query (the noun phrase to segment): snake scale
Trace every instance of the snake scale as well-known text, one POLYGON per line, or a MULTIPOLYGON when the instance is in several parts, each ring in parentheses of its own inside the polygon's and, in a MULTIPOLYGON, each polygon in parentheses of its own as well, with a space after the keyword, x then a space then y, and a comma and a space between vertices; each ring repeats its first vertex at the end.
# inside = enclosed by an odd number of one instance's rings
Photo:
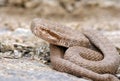
POLYGON ((120 57, 118 52, 112 43, 105 37, 102 34, 95 30, 85 30, 81 33, 78 31, 62 25, 58 23, 52 21, 36 18, 38 19, 34 19, 31 24, 31 31, 37 36, 45 40, 50 43, 50 53, 51 63, 54 69, 59 70, 57 71, 69 73, 79 77, 84 77, 92 79, 94 81, 120 81, 114 74, 115 74, 119 66, 120 62, 120 57), (92 46, 97 49, 95 50, 94 51, 91 47, 92 46))

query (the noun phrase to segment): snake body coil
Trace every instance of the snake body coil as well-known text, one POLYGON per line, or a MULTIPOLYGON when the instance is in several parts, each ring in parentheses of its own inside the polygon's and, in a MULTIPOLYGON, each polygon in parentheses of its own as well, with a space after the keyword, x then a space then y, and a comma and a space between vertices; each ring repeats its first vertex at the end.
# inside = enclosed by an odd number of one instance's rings
POLYGON ((120 81, 113 75, 110 74, 115 74, 119 66, 120 62, 120 58, 119 54, 113 45, 110 43, 108 39, 98 32, 93 30, 85 30, 83 33, 83 34, 75 30, 69 28, 62 25, 45 20, 39 19, 34 19, 31 25, 31 29, 34 34, 39 37, 47 41, 52 45, 50 45, 51 53, 51 62, 54 68, 55 69, 62 72, 66 72, 77 76, 83 76, 91 79, 97 81, 120 81), (92 50, 88 48, 90 46, 90 42, 97 47, 100 51, 101 52, 97 52, 92 50), (67 50, 65 50, 64 46, 65 48, 66 46, 67 50), (61 47, 62 45, 63 47, 61 47))

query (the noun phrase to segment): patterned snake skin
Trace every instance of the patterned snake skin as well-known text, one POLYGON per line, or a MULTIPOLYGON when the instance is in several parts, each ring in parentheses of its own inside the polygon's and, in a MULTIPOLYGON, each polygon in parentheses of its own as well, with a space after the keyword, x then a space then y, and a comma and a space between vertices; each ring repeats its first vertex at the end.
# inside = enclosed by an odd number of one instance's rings
POLYGON ((120 81, 117 77, 114 76, 119 66, 120 62, 120 58, 119 54, 115 48, 108 39, 104 37, 104 36, 97 31, 93 30, 84 30, 81 34, 79 31, 71 29, 60 24, 52 22, 47 20, 41 19, 34 19, 32 22, 31 27, 31 31, 37 36, 49 42, 50 44, 51 56, 51 62, 53 66, 53 68, 59 71, 69 73, 80 77, 81 76, 89 78, 95 81, 120 81), (90 49, 91 45, 98 49, 96 50, 98 51, 92 50, 90 49))

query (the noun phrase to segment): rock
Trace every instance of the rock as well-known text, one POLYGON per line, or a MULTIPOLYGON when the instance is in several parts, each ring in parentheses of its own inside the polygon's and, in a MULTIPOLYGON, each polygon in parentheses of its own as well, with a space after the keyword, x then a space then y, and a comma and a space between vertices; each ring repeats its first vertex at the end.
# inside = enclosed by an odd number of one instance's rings
POLYGON ((14 50, 14 46, 10 43, 7 41, 5 42, 1 42, 0 45, 0 52, 4 52, 14 50))
POLYGON ((17 30, 16 28, 12 34, 15 35, 27 37, 31 35, 32 35, 32 33, 29 29, 21 28, 17 28, 17 30))
POLYGON ((40 43, 38 47, 37 45, 34 49, 34 54, 32 55, 32 59, 38 60, 45 64, 48 64, 50 61, 50 51, 47 43, 43 42, 44 43, 40 43))
POLYGON ((11 56, 12 52, 11 51, 7 51, 3 53, 1 51, 0 56, 0 58, 14 58, 11 56))
POLYGON ((10 60, 12 59, 8 59, 2 58, 4 59, 0 59, 0 81, 23 81, 21 80, 26 81, 88 81, 90 80, 86 80, 82 78, 78 78, 74 76, 64 73, 63 73, 53 70, 47 66, 41 63, 34 60, 31 60, 31 61, 27 59, 14 59, 10 60), (3 60, 5 61, 2 61, 3 60))
POLYGON ((120 74, 115 75, 120 79, 120 74))
POLYGON ((0 30, 0 35, 7 34, 11 34, 12 32, 6 28, 5 27, 1 27, 0 30))
POLYGON ((15 58, 21 58, 23 55, 24 54, 18 51, 19 50, 15 50, 13 51, 14 57, 15 58))
POLYGON ((37 60, 41 61, 43 63, 49 63, 50 61, 49 54, 48 43, 47 43, 39 38, 35 37, 29 29, 22 28, 18 28, 16 29, 12 32, 11 30, 10 33, 7 34, 8 30, 7 32, 5 28, 5 31, 3 32, 4 29, 1 29, 2 32, 0 34, 0 49, 1 55, 0 55, 1 57, 10 58, 12 59, 15 58, 17 59, 22 57, 26 57, 37 60))

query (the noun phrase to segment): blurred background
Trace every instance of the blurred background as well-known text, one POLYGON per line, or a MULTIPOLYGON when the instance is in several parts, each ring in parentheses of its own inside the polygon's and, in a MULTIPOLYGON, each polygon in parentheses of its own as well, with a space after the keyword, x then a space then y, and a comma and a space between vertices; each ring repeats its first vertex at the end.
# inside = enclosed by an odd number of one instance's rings
MULTIPOLYGON (((27 27, 22 25, 24 24, 28 25, 28 24, 32 19, 37 17, 41 18, 45 18, 54 20, 59 22, 64 23, 68 25, 77 25, 78 29, 80 27, 92 27, 105 30, 109 30, 120 29, 119 25, 119 21, 120 13, 119 15, 120 9, 120 1, 118 0, 0 0, 0 20, 1 24, 0 25, 5 24, 9 25, 12 30, 18 26, 15 25, 20 25, 17 27, 27 27), (11 25, 15 24, 14 25, 14 26, 11 25)), ((77 26, 73 26, 75 27, 77 26)))
MULTIPOLYGON (((31 32, 30 27, 31 21, 35 18, 44 18, 50 20, 55 21, 62 24, 77 30, 82 31, 82 28, 91 28, 97 30, 101 32, 115 45, 119 52, 120 54, 120 4, 120 0, 0 0, 0 73, 0 81, 23 81, 21 80, 28 81, 80 81, 88 81, 88 80, 81 78, 75 77, 71 75, 66 74, 54 71, 51 69, 50 60, 49 55, 50 57, 49 48, 49 44, 45 41, 41 39, 34 36, 31 32)), ((118 71, 118 75, 120 73, 119 69, 118 71)))

